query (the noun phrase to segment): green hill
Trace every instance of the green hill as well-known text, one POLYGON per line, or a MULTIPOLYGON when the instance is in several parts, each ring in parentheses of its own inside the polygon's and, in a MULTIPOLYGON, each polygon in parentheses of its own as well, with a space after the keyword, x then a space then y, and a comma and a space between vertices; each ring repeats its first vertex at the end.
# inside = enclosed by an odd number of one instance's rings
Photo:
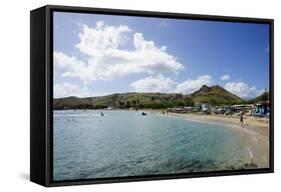
POLYGON ((206 103, 208 103, 212 105, 234 104, 238 104, 243 102, 243 99, 231 93, 220 86, 216 85, 211 87, 204 85, 197 91, 196 91, 193 93, 191 95, 193 102, 206 103))
POLYGON ((265 101, 268 101, 269 99, 269 93, 270 92, 266 91, 265 92, 258 96, 254 98, 247 101, 245 102, 250 103, 257 103, 265 101))
POLYGON ((82 98, 74 97, 58 98, 53 100, 53 108, 57 110, 68 109, 100 109, 109 107, 116 108, 124 109, 132 107, 142 109, 142 108, 161 109, 172 107, 189 106, 193 106, 195 102, 205 103, 206 102, 212 105, 232 104, 241 103, 244 101, 237 96, 227 91, 219 86, 215 86, 209 87, 204 85, 197 91, 189 95, 186 95, 174 93, 136 93, 132 92, 128 93, 118 93, 110 95, 96 97, 82 98))
POLYGON ((110 107, 115 108, 128 108, 132 107, 137 108, 150 108, 154 109, 171 107, 180 106, 193 105, 193 103, 189 96, 185 96, 181 94, 176 94, 154 93, 118 93, 114 94, 105 96, 85 98, 72 97, 60 98, 53 100, 53 108, 56 109, 98 109, 110 107))

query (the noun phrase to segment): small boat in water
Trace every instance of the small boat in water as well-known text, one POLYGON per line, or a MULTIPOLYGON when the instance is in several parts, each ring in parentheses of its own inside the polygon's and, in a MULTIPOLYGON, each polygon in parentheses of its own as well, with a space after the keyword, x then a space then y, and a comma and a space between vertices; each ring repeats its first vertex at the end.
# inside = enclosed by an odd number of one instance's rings
POLYGON ((144 116, 148 114, 144 112, 140 113, 144 116))

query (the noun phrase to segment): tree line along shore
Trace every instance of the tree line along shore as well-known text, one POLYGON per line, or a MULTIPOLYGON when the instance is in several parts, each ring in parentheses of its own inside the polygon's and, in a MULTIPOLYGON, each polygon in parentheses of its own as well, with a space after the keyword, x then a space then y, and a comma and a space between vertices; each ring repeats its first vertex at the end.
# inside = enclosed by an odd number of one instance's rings
POLYGON ((53 98, 53 109, 56 110, 85 109, 136 109, 134 110, 143 109, 160 109, 178 113, 191 112, 200 112, 208 113, 212 112, 217 113, 236 113, 243 108, 245 112, 252 108, 253 104, 259 107, 269 106, 269 93, 265 92, 259 96, 250 100, 245 100, 217 85, 209 87, 204 85, 199 89, 191 94, 169 93, 138 93, 134 92, 124 93, 118 93, 104 96, 80 98, 74 96, 62 98, 53 98))

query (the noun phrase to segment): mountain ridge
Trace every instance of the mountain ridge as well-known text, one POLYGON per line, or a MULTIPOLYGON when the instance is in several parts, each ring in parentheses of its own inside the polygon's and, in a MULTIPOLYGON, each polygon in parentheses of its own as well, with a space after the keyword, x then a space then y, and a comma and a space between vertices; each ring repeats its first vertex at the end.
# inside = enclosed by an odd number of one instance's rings
POLYGON ((72 96, 61 98, 53 98, 53 109, 57 110, 68 109, 101 109, 109 107, 116 108, 124 109, 132 107, 142 109, 140 108, 162 109, 171 107, 192 106, 196 103, 208 103, 212 105, 240 104, 246 102, 245 100, 230 92, 226 90, 222 87, 218 85, 211 86, 203 85, 196 91, 190 94, 172 93, 141 93, 137 92, 119 93, 112 94, 103 96, 87 97, 83 98, 72 96))

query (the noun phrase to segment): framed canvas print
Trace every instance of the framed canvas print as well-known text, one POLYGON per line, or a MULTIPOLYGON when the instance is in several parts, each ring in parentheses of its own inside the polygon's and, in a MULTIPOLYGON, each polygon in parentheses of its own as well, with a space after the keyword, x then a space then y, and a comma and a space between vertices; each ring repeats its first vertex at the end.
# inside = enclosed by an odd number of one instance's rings
POLYGON ((179 178, 232 175, 273 172, 273 19, 263 19, 201 15, 76 7, 70 7, 49 5, 31 11, 31 106, 30 175, 31 181, 46 186, 53 186, 179 178))

